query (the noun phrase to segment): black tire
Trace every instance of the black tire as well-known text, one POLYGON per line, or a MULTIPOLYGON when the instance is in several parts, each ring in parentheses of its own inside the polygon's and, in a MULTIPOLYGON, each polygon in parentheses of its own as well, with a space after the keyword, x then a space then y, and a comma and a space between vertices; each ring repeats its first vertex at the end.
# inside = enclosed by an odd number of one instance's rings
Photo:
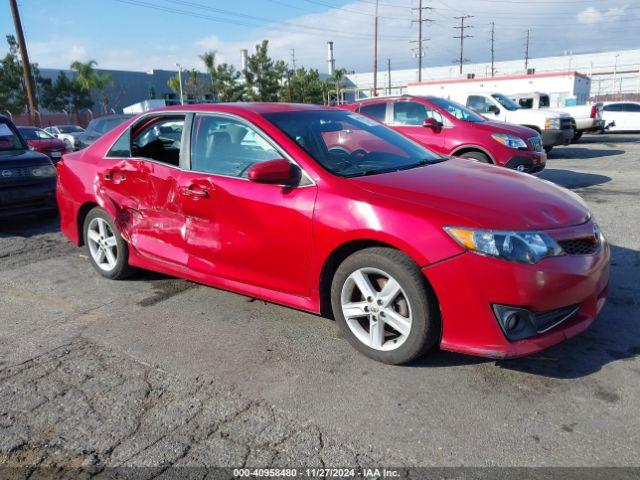
POLYGON ((469 151, 471 152, 466 152, 459 155, 458 156, 462 158, 464 158, 473 159, 479 161, 481 163, 492 164, 492 162, 489 157, 485 154, 481 152, 475 151, 469 151))
POLYGON ((547 154, 553 149, 553 146, 545 146, 544 149, 547 154))
POLYGON ((353 347, 368 357, 381 362, 394 365, 403 364, 416 359, 424 354, 439 341, 441 331, 439 309, 436 297, 417 264, 403 252, 391 248, 379 247, 372 247, 355 252, 344 260, 335 272, 331 287, 331 298, 332 310, 340 331, 353 347), (357 338, 348 325, 342 311, 341 296, 343 287, 349 276, 358 269, 368 267, 378 269, 390 274, 400 285, 409 302, 412 316, 412 321, 409 333, 404 342, 394 350, 386 351, 374 349, 363 343, 357 338))
POLYGON ((134 269, 128 263, 129 250, 127 242, 124 240, 115 227, 111 218, 101 207, 94 207, 85 218, 83 226, 83 239, 90 263, 98 273, 106 278, 114 280, 119 280, 124 279, 131 275, 134 269), (92 220, 99 217, 106 221, 114 234, 116 238, 117 250, 117 258, 116 265, 111 271, 106 271, 99 267, 92 255, 89 246, 87 231, 92 220))
POLYGON ((583 132, 581 131, 576 131, 572 139, 572 143, 575 143, 579 141, 583 134, 583 132))

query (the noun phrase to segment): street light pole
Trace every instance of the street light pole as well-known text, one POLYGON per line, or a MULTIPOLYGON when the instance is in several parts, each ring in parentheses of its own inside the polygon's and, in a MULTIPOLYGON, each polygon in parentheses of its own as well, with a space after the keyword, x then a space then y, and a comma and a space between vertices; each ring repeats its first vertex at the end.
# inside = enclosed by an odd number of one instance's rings
POLYGON ((184 106, 183 92, 181 74, 181 65, 177 63, 175 64, 178 69, 179 85, 180 104, 184 106))

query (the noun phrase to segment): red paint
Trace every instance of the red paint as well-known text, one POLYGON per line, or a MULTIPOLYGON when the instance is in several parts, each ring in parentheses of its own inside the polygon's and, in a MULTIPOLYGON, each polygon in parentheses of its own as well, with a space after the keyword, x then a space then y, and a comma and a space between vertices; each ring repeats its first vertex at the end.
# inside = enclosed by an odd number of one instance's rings
POLYGON ((415 102, 435 111, 445 118, 450 126, 441 128, 433 118, 428 118, 424 125, 408 126, 401 126, 389 125, 395 130, 413 139, 432 151, 447 155, 455 155, 471 150, 481 152, 489 157, 493 164, 504 166, 512 159, 521 158, 532 165, 535 172, 543 169, 546 163, 546 155, 544 151, 536 152, 532 150, 529 139, 538 134, 534 130, 521 126, 502 122, 490 121, 475 123, 460 120, 446 110, 430 101, 430 97, 424 96, 403 96, 401 97, 383 98, 354 104, 344 105, 343 108, 356 112, 361 106, 383 103, 415 102), (506 146, 492 138, 492 134, 508 134, 516 136, 523 140, 528 146, 527 150, 514 149, 506 146))
POLYGON ((135 119, 114 129, 85 150, 66 155, 59 164, 58 199, 63 232, 75 243, 81 243, 78 227, 80 213, 87 205, 100 204, 116 221, 116 225, 130 246, 130 264, 317 313, 321 307, 320 276, 331 254, 345 244, 362 240, 387 244, 406 252, 421 268, 436 293, 443 314, 442 348, 485 356, 500 357, 526 355, 581 332, 593 320, 606 294, 609 271, 609 248, 606 244, 593 255, 548 258, 532 266, 469 254, 445 233, 442 226, 453 225, 499 229, 543 229, 558 239, 579 235, 593 228, 586 205, 565 190, 525 174, 457 159, 409 170, 348 179, 328 173, 288 137, 262 117, 262 113, 323 107, 277 104, 222 104, 170 108, 174 111, 222 112, 235 115, 258 127, 294 159, 312 181, 295 188, 185 170, 140 159, 105 159, 105 154, 115 140, 135 119), (576 303, 580 305, 579 317, 531 340, 507 342, 489 308, 492 302, 523 306, 538 311, 576 303))

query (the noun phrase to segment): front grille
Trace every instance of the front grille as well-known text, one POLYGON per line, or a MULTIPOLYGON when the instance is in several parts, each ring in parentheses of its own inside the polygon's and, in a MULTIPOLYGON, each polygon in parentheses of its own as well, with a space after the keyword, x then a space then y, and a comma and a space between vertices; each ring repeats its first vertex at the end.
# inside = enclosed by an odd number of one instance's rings
POLYGON ((537 152, 542 152, 543 150, 543 144, 542 140, 540 136, 535 136, 528 139, 529 144, 531 147, 532 151, 537 152))
POLYGON ((561 129, 574 129, 575 131, 576 126, 575 121, 573 118, 562 118, 560 123, 561 127, 561 129))
POLYGON ((19 167, 17 168, 12 168, 0 169, 0 182, 5 181, 10 181, 17 178, 23 178, 31 176, 31 168, 27 167, 19 167))
POLYGON ((533 320, 537 333, 543 333, 571 318, 578 311, 579 307, 578 305, 574 305, 565 307, 545 312, 537 312, 533 313, 533 320))
POLYGON ((595 237, 591 238, 587 238, 566 240, 557 242, 568 255, 587 255, 595 253, 598 247, 597 241, 595 237))

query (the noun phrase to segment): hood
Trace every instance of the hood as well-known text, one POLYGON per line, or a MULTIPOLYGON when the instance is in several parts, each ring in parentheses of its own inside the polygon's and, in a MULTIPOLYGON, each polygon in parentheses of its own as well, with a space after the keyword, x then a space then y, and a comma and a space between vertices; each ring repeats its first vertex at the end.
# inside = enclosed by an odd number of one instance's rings
POLYGON ((490 134, 497 133, 502 133, 515 135, 524 140, 540 134, 534 130, 523 126, 502 122, 493 121, 489 120, 490 121, 473 123, 473 126, 490 134))
POLYGON ((4 151, 0 152, 0 169, 7 168, 30 166, 51 165, 52 163, 48 156, 44 155, 44 154, 28 150, 20 150, 16 151, 4 151))
POLYGON ((581 224, 589 219, 590 213, 587 206, 578 195, 552 183, 532 176, 502 167, 498 167, 461 159, 451 159, 444 162, 414 169, 349 179, 360 187, 372 193, 421 206, 434 218, 438 218, 442 225, 466 226, 488 229, 521 230, 543 230, 581 224))
POLYGON ((51 139, 45 139, 29 140, 27 141, 28 145, 37 149, 61 148, 64 148, 65 146, 64 142, 56 138, 51 139))

